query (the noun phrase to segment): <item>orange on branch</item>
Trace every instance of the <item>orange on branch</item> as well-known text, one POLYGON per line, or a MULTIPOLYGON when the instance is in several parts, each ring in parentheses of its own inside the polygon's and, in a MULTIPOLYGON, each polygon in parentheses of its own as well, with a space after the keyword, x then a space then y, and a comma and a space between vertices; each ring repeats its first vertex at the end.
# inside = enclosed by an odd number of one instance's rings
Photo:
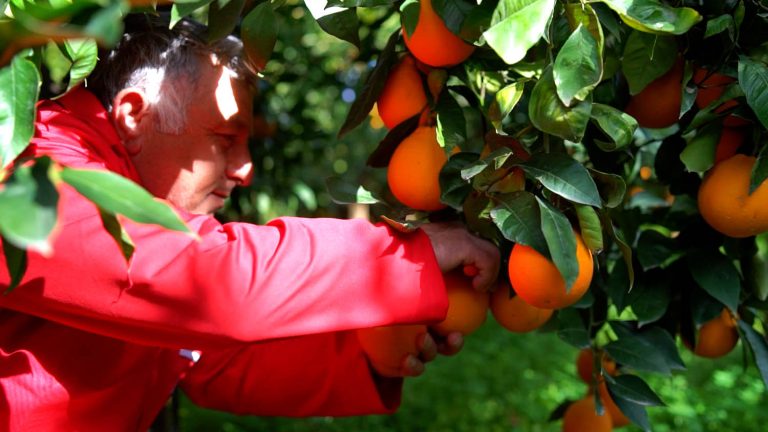
POLYGON ((714 162, 716 164, 730 158, 735 155, 737 151, 743 142, 745 137, 745 131, 739 128, 723 127, 722 131, 716 147, 714 162))
POLYGON ((358 339, 371 364, 378 372, 388 376, 399 376, 404 359, 409 355, 419 355, 418 339, 428 331, 425 325, 415 324, 413 325, 398 325, 359 329, 357 333, 358 339))
POLYGON ((613 426, 611 418, 607 411, 601 415, 597 415, 595 402, 593 396, 590 394, 585 397, 569 405, 565 412, 563 419, 562 428, 563 432, 596 432, 611 431, 613 426))
POLYGON ((768 183, 764 182, 750 195, 749 187, 752 168, 757 158, 741 154, 737 154, 732 157, 717 164, 706 173, 698 192, 698 207, 702 216, 709 225, 716 230, 728 236, 738 238, 747 237, 768 231, 768 194, 768 183))
POLYGON ((643 90, 631 97, 625 111, 636 119, 641 127, 650 128, 661 128, 668 127, 677 122, 679 118, 682 100, 682 80, 684 68, 684 62, 679 56, 672 68, 667 72, 647 85, 643 90))
POLYGON ((609 392, 605 381, 601 381, 598 387, 598 392, 606 412, 611 418, 613 428, 617 428, 625 426, 631 423, 631 422, 615 403, 612 398, 609 392))
MULTIPOLYGON (((585 383, 590 384, 593 382, 594 361, 594 354, 593 350, 589 348, 586 348, 579 351, 576 362, 577 372, 579 376, 585 383)), ((603 352, 601 360, 602 369, 610 375, 616 375, 616 363, 603 352)))
POLYGON ((430 0, 419 0, 420 8, 418 20, 412 35, 408 35, 404 26, 402 31, 407 48, 418 60, 430 66, 439 67, 448 67, 461 63, 469 57, 476 47, 467 43, 448 29, 443 20, 434 10, 430 0))
POLYGON ((739 336, 736 327, 735 321, 728 310, 724 309, 721 314, 701 325, 697 332, 697 337, 696 344, 692 352, 699 356, 709 358, 719 358, 731 352, 738 342, 739 336))
POLYGON ((464 275, 462 271, 453 271, 444 275, 449 306, 445 320, 433 326, 434 330, 443 335, 453 332, 459 332, 466 336, 478 329, 486 320, 489 303, 489 293, 476 290, 472 287, 472 279, 464 275))
POLYGON ((426 94, 423 86, 422 77, 413 58, 406 55, 400 61, 389 73, 382 91, 378 98, 376 105, 378 110, 378 114, 387 128, 393 128, 401 122, 422 112, 428 103, 426 94))
POLYGON ((549 309, 544 309, 533 306, 524 301, 518 296, 510 297, 510 287, 509 283, 505 281, 501 281, 498 285, 496 290, 492 293, 490 303, 490 308, 495 320, 503 327, 512 332, 519 333, 527 333, 539 328, 547 322, 553 314, 553 310, 549 309))
MULTIPOLYGON (((730 76, 715 72, 711 74, 706 68, 697 68, 694 73, 693 80, 698 88, 695 101, 696 105, 699 109, 705 108, 721 97, 727 86, 735 82, 737 80, 730 76)), ((727 115, 723 121, 724 125, 734 127, 748 125, 749 121, 733 115, 727 115)), ((721 113, 737 106, 739 103, 732 99, 725 101, 719 106, 714 109, 714 113, 721 113)))
POLYGON ((526 302, 536 307, 546 309, 560 309, 576 303, 586 292, 591 282, 593 273, 593 258, 590 252, 586 247, 580 234, 576 233, 576 257, 579 269, 577 277, 570 289, 567 293, 565 281, 558 269, 550 260, 531 247, 518 243, 514 245, 510 254, 508 267, 510 281, 515 292, 526 302))
POLYGON ((400 143, 393 154, 387 170, 387 182, 392 193, 400 202, 416 210, 431 211, 440 210, 446 206, 440 200, 441 192, 439 182, 439 174, 447 159, 445 151, 438 143, 436 127, 423 126, 418 128, 400 143))

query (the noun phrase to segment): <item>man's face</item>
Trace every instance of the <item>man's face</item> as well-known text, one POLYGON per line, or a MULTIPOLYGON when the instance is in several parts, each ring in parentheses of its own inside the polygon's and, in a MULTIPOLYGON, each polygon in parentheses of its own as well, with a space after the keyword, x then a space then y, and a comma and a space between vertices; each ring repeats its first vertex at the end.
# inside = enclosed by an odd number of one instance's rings
POLYGON ((166 199, 181 209, 194 214, 210 214, 221 208, 234 187, 248 183, 252 174, 252 165, 248 145, 252 116, 252 94, 243 82, 232 78, 228 69, 210 64, 201 65, 201 75, 187 110, 185 129, 177 134, 159 132, 156 127, 156 115, 152 112, 147 113, 147 121, 140 123, 140 151, 131 158, 138 172, 143 186, 153 195, 166 199))

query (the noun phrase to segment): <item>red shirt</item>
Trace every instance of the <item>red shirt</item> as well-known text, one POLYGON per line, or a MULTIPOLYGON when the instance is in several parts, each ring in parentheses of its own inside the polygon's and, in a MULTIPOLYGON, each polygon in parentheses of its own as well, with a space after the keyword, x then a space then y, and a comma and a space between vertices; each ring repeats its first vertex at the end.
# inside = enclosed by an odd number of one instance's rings
MULTIPOLYGON (((28 268, 21 285, 8 295, 0 296, 0 430, 66 431, 146 430, 178 381, 193 400, 204 406, 256 415, 345 415, 392 412, 399 403, 400 381, 384 382, 372 375, 352 329, 387 324, 438 321, 448 309, 442 278, 428 239, 422 232, 406 235, 360 220, 281 218, 263 226, 241 223, 220 224, 212 216, 180 214, 200 239, 158 227, 122 221, 137 249, 127 264, 114 241, 103 228, 95 205, 62 183, 52 255, 45 257, 30 251, 28 268), (191 362, 188 349, 203 353, 198 363, 191 362)), ((63 165, 80 168, 107 169, 137 181, 137 176, 103 107, 89 91, 78 88, 58 100, 41 102, 31 151, 36 155, 49 155, 63 165)), ((0 265, 0 292, 11 280, 4 265, 0 265)))

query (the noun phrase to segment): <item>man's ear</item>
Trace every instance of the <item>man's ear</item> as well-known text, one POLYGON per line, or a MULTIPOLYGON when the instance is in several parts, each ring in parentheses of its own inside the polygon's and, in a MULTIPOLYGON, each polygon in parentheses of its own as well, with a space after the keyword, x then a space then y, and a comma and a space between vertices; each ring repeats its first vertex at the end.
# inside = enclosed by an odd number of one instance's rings
POLYGON ((144 91, 138 88, 128 88, 120 91, 114 98, 111 116, 119 137, 126 147, 130 154, 136 154, 141 148, 133 148, 141 145, 136 139, 144 128, 142 127, 142 122, 148 121, 149 101, 144 91))

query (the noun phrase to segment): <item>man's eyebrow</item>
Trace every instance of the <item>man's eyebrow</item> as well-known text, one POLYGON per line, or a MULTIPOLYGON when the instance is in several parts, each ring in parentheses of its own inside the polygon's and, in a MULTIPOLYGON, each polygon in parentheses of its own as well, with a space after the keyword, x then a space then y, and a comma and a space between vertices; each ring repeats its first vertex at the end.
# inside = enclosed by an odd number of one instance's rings
POLYGON ((241 119, 233 118, 231 119, 222 121, 216 125, 216 130, 222 130, 236 132, 238 133, 242 132, 246 132, 250 135, 252 132, 252 128, 250 123, 241 119))

